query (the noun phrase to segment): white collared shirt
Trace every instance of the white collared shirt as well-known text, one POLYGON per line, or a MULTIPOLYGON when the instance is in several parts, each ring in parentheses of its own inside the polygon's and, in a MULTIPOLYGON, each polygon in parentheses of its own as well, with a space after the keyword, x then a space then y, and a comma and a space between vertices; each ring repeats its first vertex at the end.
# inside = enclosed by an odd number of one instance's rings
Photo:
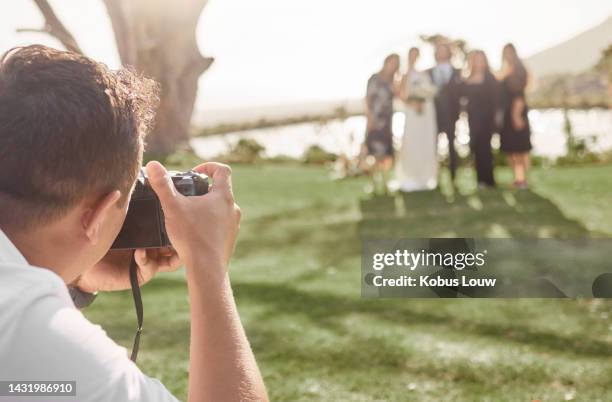
POLYGON ((433 70, 433 80, 435 85, 439 88, 445 86, 451 80, 453 72, 453 66, 449 63, 440 63, 435 66, 433 70))
MULTIPOLYGON (((76 381, 76 396, 47 398, 56 402, 132 401, 171 402, 177 401, 159 381, 148 377, 128 358, 126 349, 118 345, 108 337, 102 328, 89 322, 74 305, 62 279, 51 270, 31 266, 4 233, 0 229, 0 381, 76 381)), ((0 396, 0 401, 11 401, 22 402, 44 398, 12 397, 0 396)))

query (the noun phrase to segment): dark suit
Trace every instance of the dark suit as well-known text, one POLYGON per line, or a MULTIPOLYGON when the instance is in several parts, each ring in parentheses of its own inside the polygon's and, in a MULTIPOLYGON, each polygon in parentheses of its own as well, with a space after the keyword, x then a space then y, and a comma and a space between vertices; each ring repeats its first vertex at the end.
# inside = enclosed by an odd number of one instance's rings
MULTIPOLYGON (((459 103, 459 90, 461 82, 461 73, 459 69, 452 68, 452 73, 448 82, 444 85, 438 87, 438 92, 434 100, 436 112, 437 129, 439 133, 444 132, 448 138, 449 148, 449 166, 452 180, 454 181, 457 167, 457 155, 454 142, 455 138, 455 124, 459 117, 460 108, 459 103)), ((434 74, 435 67, 427 70, 431 78, 433 83, 437 85, 434 74)))

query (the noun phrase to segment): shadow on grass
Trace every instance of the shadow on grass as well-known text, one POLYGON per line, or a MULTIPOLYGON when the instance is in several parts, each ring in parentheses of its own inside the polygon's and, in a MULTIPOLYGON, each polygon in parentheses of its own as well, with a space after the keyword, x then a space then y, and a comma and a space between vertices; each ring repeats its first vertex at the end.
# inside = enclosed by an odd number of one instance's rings
MULTIPOLYGON (((313 259, 319 268, 340 267, 349 260, 355 269, 354 259, 361 258, 361 240, 377 238, 470 237, 534 238, 539 237, 562 238, 578 238, 591 236, 590 232, 579 222, 569 219, 550 201, 530 191, 514 192, 499 190, 489 190, 471 195, 458 195, 452 200, 437 191, 420 192, 386 197, 377 197, 359 200, 358 205, 334 205, 317 202, 306 208, 286 210, 244 222, 235 256, 236 260, 248 260, 260 255, 262 259, 282 257, 291 260, 306 256, 313 259)), ((297 269, 294 277, 302 281, 315 280, 321 276, 321 269, 297 269)))
POLYGON ((428 191, 404 194, 398 197, 378 197, 360 201, 360 206, 363 218, 359 226, 361 238, 378 237, 499 237, 522 238, 544 237, 559 238, 584 237, 591 234, 580 222, 567 218, 555 204, 531 191, 514 192, 503 190, 486 190, 469 195, 446 196, 437 191, 428 191))
POLYGON ((585 337, 579 338, 573 336, 537 330, 530 327, 509 322, 504 324, 472 321, 449 315, 437 310, 436 304, 445 302, 440 300, 431 300, 432 309, 425 311, 414 311, 410 306, 398 301, 381 300, 377 301, 351 298, 326 292, 305 291, 287 286, 262 283, 239 283, 233 285, 236 296, 243 305, 253 303, 267 306, 267 313, 258 318, 265 320, 281 315, 307 318, 314 325, 334 332, 342 336, 350 335, 350 331, 342 323, 342 318, 354 314, 368 315, 374 318, 392 323, 399 323, 407 326, 424 325, 438 327, 434 332, 445 333, 462 333, 484 337, 489 337, 531 346, 541 350, 580 355, 605 359, 612 356, 612 347, 611 343, 585 337))
MULTIPOLYGON (((359 266, 352 263, 360 258, 361 240, 367 238, 459 236, 484 237, 545 237, 566 238, 590 236, 590 232, 578 222, 567 218, 552 202, 530 191, 514 192, 499 190, 489 190, 471 195, 458 195, 452 200, 436 191, 405 194, 392 197, 378 197, 360 200, 358 219, 346 214, 347 206, 331 206, 319 203, 303 209, 286 211, 249 221, 238 247, 237 257, 247 259, 258 252, 269 255, 288 253, 298 258, 304 254, 315 255, 319 269, 298 270, 293 278, 295 283, 315 282, 325 278, 325 268, 329 266, 340 267, 348 259, 353 260, 343 268, 349 270, 358 285, 359 266)), ((393 303, 348 298, 346 295, 313 291, 299 291, 288 284, 258 283, 234 283, 237 298, 243 302, 267 305, 271 316, 278 314, 296 314, 306 316, 314 325, 338 332, 344 331, 338 319, 348 314, 360 312, 393 322, 401 322, 408 325, 416 322, 443 327, 449 330, 489 337, 502 337, 510 341, 556 351, 592 356, 612 356, 610 343, 593 340, 589 341, 559 334, 544 332, 511 323, 506 325, 468 322, 436 313, 434 299, 430 312, 416 312, 393 303)), ((355 296, 359 296, 359 287, 355 286, 355 296)))
MULTIPOLYGON (((498 323, 479 322, 451 315, 444 311, 444 300, 429 299, 432 308, 426 311, 417 311, 408 304, 399 300, 374 300, 348 297, 327 292, 304 290, 284 284, 256 283, 245 283, 237 282, 233 284, 234 293, 240 305, 255 305, 263 308, 256 319, 261 323, 256 327, 263 327, 266 321, 284 317, 305 318, 316 327, 331 331, 340 336, 349 336, 351 331, 342 323, 342 319, 353 314, 358 314, 395 324, 404 324, 408 327, 420 325, 439 327, 434 332, 445 333, 462 333, 512 342, 558 353, 565 353, 606 359, 612 357, 612 343, 590 338, 587 333, 581 337, 534 329, 528 326, 510 322, 498 323)), ((145 296, 150 296, 149 300, 145 299, 148 309, 146 332, 154 328, 153 334, 147 334, 147 341, 151 346, 162 347, 172 344, 178 339, 187 339, 189 332, 189 322, 187 314, 180 318, 173 306, 166 305, 167 297, 186 290, 186 284, 182 281, 163 278, 159 278, 146 288, 145 296), (172 315, 171 324, 168 319, 172 315)), ((115 317, 105 328, 120 338, 130 339, 133 334, 133 312, 115 317)), ((179 309, 187 313, 187 303, 182 303, 179 309)), ((467 299, 460 303, 471 303, 467 299)))
MULTIPOLYGON (((390 300, 365 300, 321 291, 303 290, 284 284, 235 282, 233 286, 236 299, 248 317, 248 336, 259 359, 267 364, 281 363, 274 375, 282 375, 283 370, 287 370, 287 375, 295 376, 295 367, 333 374, 352 372, 365 373, 375 368, 378 372, 405 370, 419 376, 433 376, 445 381, 480 384, 491 389, 521 377, 521 384, 549 382, 559 378, 569 383, 577 380, 571 375, 552 372, 544 365, 537 363, 538 357, 532 355, 533 363, 528 364, 520 360, 494 360, 497 370, 483 370, 481 366, 468 359, 441 360, 435 357, 423 358, 424 350, 416 343, 411 346, 399 346, 397 338, 386 332, 397 325, 407 328, 418 328, 416 334, 425 331, 432 334, 434 340, 439 333, 439 340, 476 341, 475 345, 482 345, 483 340, 492 347, 500 341, 542 352, 537 356, 549 355, 594 359, 604 362, 612 357, 612 345, 586 333, 579 335, 542 330, 507 320, 477 321, 456 316, 446 308, 443 300, 429 300, 430 308, 423 310, 406 301, 390 300), (380 325, 380 331, 354 331, 348 320, 364 321, 364 325, 380 325), (317 337, 327 333, 333 334, 332 342, 319 342, 317 337), (458 340, 452 334, 462 335, 458 340), (248 310, 256 305, 254 312, 248 310)), ((147 310, 141 355, 145 362, 154 357, 163 355, 186 361, 188 353, 186 343, 189 336, 189 322, 187 303, 177 306, 168 305, 167 300, 185 291, 185 283, 176 279, 160 278, 147 287, 145 294, 147 310)), ((129 346, 133 335, 134 318, 131 313, 106 319, 105 327, 114 337, 129 346)), ((590 386, 601 387, 603 378, 612 374, 612 370, 589 379, 590 386)))

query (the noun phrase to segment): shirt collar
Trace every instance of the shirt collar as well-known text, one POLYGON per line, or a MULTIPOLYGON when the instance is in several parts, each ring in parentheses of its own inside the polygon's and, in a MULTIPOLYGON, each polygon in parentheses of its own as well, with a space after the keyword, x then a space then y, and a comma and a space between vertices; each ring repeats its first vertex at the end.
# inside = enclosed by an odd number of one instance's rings
POLYGON ((5 234, 0 228, 0 263, 4 263, 20 265, 29 265, 26 259, 5 234))

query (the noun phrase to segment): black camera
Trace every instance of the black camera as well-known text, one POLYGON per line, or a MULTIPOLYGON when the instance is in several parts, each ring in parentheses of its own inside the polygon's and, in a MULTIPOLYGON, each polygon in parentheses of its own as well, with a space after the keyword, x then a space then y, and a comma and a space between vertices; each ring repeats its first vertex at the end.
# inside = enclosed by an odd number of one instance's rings
MULTIPOLYGON (((141 170, 129 203, 128 211, 123 226, 110 249, 156 248, 169 246, 170 242, 166 232, 163 212, 159 199, 150 185, 144 171, 141 170)), ((208 177, 195 171, 181 172, 169 172, 172 181, 178 192, 185 196, 199 196, 207 193, 209 186, 208 177)))

